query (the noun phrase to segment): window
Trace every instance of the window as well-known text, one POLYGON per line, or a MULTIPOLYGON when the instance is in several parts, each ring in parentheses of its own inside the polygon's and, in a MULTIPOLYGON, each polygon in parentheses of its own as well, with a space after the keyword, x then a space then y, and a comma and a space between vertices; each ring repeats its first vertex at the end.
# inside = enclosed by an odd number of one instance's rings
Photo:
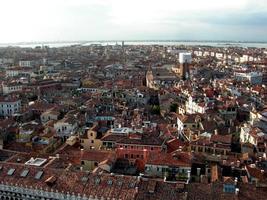
POLYGON ((132 153, 131 156, 132 159, 134 157, 132 153))
POLYGON ((94 140, 91 140, 91 143, 94 143, 94 140))
POLYGON ((85 164, 84 161, 81 161, 81 165, 84 165, 85 164))
POLYGON ((128 158, 128 154, 125 154, 125 158, 128 158))

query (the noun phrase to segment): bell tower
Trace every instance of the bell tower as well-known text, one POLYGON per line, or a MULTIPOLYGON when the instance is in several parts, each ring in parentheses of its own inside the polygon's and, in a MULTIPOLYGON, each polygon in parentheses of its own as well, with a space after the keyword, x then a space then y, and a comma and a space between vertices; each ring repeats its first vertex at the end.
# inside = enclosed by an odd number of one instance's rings
POLYGON ((152 68, 153 67, 149 66, 146 73, 146 86, 150 88, 153 88, 153 82, 154 78, 153 75, 152 68))

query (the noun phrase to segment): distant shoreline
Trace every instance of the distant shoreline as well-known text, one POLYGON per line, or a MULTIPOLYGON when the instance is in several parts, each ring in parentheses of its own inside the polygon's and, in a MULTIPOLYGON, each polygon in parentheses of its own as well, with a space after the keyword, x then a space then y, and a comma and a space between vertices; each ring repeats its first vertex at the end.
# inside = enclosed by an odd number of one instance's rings
POLYGON ((52 48, 56 48, 65 47, 76 45, 87 46, 94 44, 104 45, 117 45, 115 44, 121 45, 123 41, 125 45, 163 45, 170 46, 175 45, 196 46, 200 46, 223 47, 240 47, 247 48, 245 47, 263 48, 267 48, 267 41, 232 41, 208 40, 97 40, 93 41, 62 41, 40 42, 29 42, 7 43, 0 43, 0 47, 15 47, 30 48, 34 48, 38 46, 48 46, 52 48))
POLYGON ((211 43, 230 43, 228 44, 234 43, 232 44, 241 43, 267 43, 267 41, 244 41, 226 40, 78 40, 76 41, 41 41, 23 42, 16 42, 0 43, 0 45, 12 45, 10 46, 17 45, 36 44, 49 44, 72 43, 98 43, 115 42, 119 43, 123 41, 126 42, 155 42, 159 43, 170 42, 187 42, 185 43, 192 42, 211 43))

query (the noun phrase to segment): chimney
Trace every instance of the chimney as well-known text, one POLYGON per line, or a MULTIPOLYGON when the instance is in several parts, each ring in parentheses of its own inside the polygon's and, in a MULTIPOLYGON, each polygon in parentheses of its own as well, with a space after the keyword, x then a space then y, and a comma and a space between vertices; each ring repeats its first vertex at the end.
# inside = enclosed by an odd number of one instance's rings
POLYGON ((235 193, 235 195, 238 195, 239 193, 239 188, 236 188, 235 193))
POLYGON ((197 168, 197 176, 201 176, 200 175, 201 168, 197 168))
POLYGON ((164 176, 164 182, 166 182, 167 178, 168 177, 164 176))
POLYGON ((144 161, 146 162, 148 158, 148 150, 146 149, 143 150, 144 154, 144 161))
POLYGON ((135 187, 135 192, 138 193, 138 187, 135 187))
POLYGON ((235 182, 235 186, 237 186, 238 178, 236 176, 234 182, 235 182))
POLYGON ((190 178, 191 171, 189 170, 188 169, 187 174, 188 178, 190 178))

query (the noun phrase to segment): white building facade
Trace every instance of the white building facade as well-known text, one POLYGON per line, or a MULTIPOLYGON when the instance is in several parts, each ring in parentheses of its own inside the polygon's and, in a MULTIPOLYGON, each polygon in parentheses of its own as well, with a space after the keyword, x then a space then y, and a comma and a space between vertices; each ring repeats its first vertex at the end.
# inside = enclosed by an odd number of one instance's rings
POLYGON ((0 116, 7 117, 7 116, 11 116, 15 114, 20 112, 21 108, 21 100, 15 99, 0 99, 0 116))

